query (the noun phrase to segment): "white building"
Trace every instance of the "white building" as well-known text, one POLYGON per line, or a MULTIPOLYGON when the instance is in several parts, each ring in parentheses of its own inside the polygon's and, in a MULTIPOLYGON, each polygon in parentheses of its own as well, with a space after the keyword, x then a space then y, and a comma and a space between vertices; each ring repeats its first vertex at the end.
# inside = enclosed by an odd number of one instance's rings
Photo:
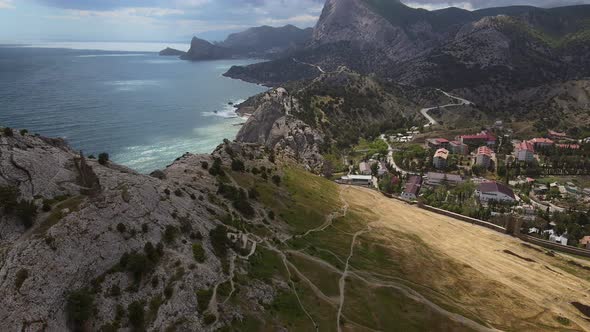
POLYGON ((516 158, 518 161, 525 162, 532 162, 534 159, 534 146, 530 143, 526 141, 523 141, 515 146, 515 152, 516 158))
POLYGON ((500 202, 507 202, 511 203, 516 202, 516 198, 514 192, 508 187, 503 184, 496 182, 484 182, 479 185, 476 190, 475 193, 481 202, 497 201, 500 202))
POLYGON ((369 186, 371 186, 373 182, 372 179, 373 177, 370 175, 348 175, 341 178, 341 182, 352 185, 369 186))

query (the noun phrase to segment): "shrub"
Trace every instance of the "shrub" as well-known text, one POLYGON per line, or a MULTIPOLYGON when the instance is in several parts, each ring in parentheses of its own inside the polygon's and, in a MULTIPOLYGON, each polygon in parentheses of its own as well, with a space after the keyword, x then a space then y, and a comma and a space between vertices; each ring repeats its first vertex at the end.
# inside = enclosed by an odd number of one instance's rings
POLYGON ((182 190, 179 188, 177 188, 174 192, 174 194, 178 197, 182 197, 183 195, 182 190))
POLYGON ((194 243, 192 246, 193 256, 197 262, 202 263, 204 262, 206 258, 204 249, 200 243, 194 243))
POLYGON ((169 299, 173 296, 174 290, 174 285, 171 283, 167 285, 164 290, 164 294, 167 299, 169 299))
POLYGON ((205 325, 209 325, 215 322, 217 318, 216 317, 216 316, 212 314, 208 314, 204 316, 203 321, 205 325))
POLYGON ((220 257, 225 257, 227 253, 227 249, 229 245, 229 241, 227 237, 227 230, 225 226, 219 225, 214 229, 210 231, 210 240, 215 253, 220 257))
POLYGON ((222 162, 220 158, 215 158, 213 164, 209 169, 209 173, 214 176, 221 176, 225 175, 225 174, 222 168, 222 162))
POLYGON ((98 159, 99 164, 103 165, 103 166, 107 164, 109 161, 109 154, 104 152, 99 154, 98 159))
POLYGON ((50 212, 52 209, 52 205, 47 202, 43 202, 42 209, 43 212, 50 212))
POLYGON ((33 202, 29 201, 22 200, 17 204, 16 209, 16 214, 19 218, 26 229, 32 228, 34 219, 37 215, 37 206, 33 202))
POLYGON ((76 330, 80 329, 85 322, 92 318, 94 311, 94 297, 88 289, 84 288, 79 290, 74 291, 68 294, 67 299, 66 308, 66 312, 68 319, 76 326, 76 330))
POLYGON ((21 269, 17 272, 15 280, 15 286, 17 290, 21 290, 20 289, 25 280, 29 277, 29 273, 27 269, 21 269))
POLYGON ((275 214, 273 210, 271 210, 268 212, 268 216, 270 220, 274 220, 275 218, 275 214))
POLYGON ((5 136, 10 137, 14 136, 13 129, 8 127, 7 127, 3 129, 3 132, 5 136))
POLYGON ((248 196, 250 199, 257 200, 259 196, 259 192, 255 189, 257 188, 250 188, 248 192, 248 196))
POLYGON ((9 214, 13 212, 18 204, 18 199, 20 192, 18 188, 11 186, 3 186, 5 187, 0 186, 0 208, 4 208, 5 213, 9 214))
POLYGON ((147 223, 143 223, 142 226, 142 233, 147 233, 149 230, 149 225, 147 223))
POLYGON ((26 136, 24 135, 28 134, 28 130, 26 129, 21 129, 20 132, 21 136, 26 136))
POLYGON ((116 227, 117 231, 121 232, 119 233, 124 233, 126 230, 126 226, 122 223, 118 223, 116 227))
POLYGON ((204 161, 201 162, 201 167, 206 170, 210 167, 209 166, 208 162, 204 161))
POLYGON ((169 225, 167 225, 165 229, 164 236, 164 240, 167 244, 171 244, 175 241, 178 231, 176 227, 169 225))
POLYGON ((110 296, 117 297, 121 295, 121 290, 119 286, 120 285, 113 285, 110 290, 109 293, 110 296))
POLYGON ((210 301, 213 294, 213 291, 210 289, 201 289, 203 290, 199 290, 196 292, 197 298, 197 303, 198 311, 202 313, 206 311, 208 307, 210 301))
POLYGON ((133 301, 128 307, 128 314, 129 322, 135 331, 140 331, 144 330, 145 320, 145 312, 144 308, 145 304, 143 301, 133 301))
POLYGON ((232 170, 238 172, 244 172, 245 170, 245 166, 244 164, 241 160, 237 159, 233 159, 231 165, 232 170))
POLYGON ((275 176, 272 176, 272 180, 275 185, 279 186, 281 182, 281 177, 277 175, 273 175, 275 176))
POLYGON ((122 256, 120 260, 119 265, 122 269, 131 273, 138 284, 144 276, 154 268, 155 263, 149 259, 146 255, 135 252, 132 253, 127 253, 122 256))

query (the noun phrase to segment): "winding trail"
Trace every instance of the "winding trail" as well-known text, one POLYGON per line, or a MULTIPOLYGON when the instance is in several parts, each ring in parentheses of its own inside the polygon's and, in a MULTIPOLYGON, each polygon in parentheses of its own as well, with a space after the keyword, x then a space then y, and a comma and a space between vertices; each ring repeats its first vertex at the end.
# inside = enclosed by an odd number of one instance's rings
POLYGON ((342 311, 345 299, 345 288, 346 278, 349 273, 350 260, 354 253, 354 248, 356 241, 357 237, 361 235, 370 231, 371 227, 368 224, 366 229, 356 232, 353 237, 351 242, 349 255, 346 261, 345 268, 339 281, 339 289, 340 295, 339 306, 336 320, 337 328, 338 332, 341 332, 341 327, 340 320, 342 315, 342 311))
POLYGON ((320 67, 320 66, 304 62, 300 61, 295 58, 293 58, 293 61, 297 63, 310 66, 315 68, 319 70, 322 74, 326 72, 320 67))
POLYGON ((428 108, 424 108, 420 110, 420 113, 427 119, 429 123, 424 127, 429 127, 433 126, 438 125, 438 122, 427 113, 432 110, 437 109, 461 106, 468 105, 475 105, 471 101, 452 95, 442 90, 438 89, 436 90, 442 93, 449 98, 457 100, 457 103, 442 105, 437 106, 428 108))

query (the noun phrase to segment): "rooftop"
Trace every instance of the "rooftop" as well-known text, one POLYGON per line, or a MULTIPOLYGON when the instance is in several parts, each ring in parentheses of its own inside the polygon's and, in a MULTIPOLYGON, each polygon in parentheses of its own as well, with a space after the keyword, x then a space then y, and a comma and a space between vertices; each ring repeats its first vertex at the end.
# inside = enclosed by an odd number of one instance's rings
POLYGON ((522 142, 516 145, 516 150, 523 151, 529 151, 534 152, 534 147, 531 143, 526 141, 522 141, 522 142))
POLYGON ((550 139, 546 138, 534 138, 528 142, 532 143, 530 144, 546 144, 553 145, 554 143, 555 142, 550 139))
POLYGON ((408 179, 404 192, 407 193, 417 195, 420 189, 422 181, 422 178, 419 176, 412 176, 408 179))
POLYGON ((447 159, 449 154, 449 151, 445 149, 438 149, 434 155, 434 158, 440 158, 447 159))
POLYGON ((489 148, 485 146, 481 146, 483 147, 479 147, 477 151, 477 155, 485 155, 491 157, 493 153, 493 151, 489 148))
POLYGON ((428 173, 427 173, 426 177, 431 180, 445 180, 445 179, 451 182, 462 182, 463 180, 461 176, 454 174, 448 174, 442 173, 430 172, 428 173))
POLYGON ((504 194, 514 199, 515 199, 515 195, 512 189, 501 183, 497 182, 486 182, 482 183, 478 186, 477 190, 483 193, 488 193, 499 192, 504 194))

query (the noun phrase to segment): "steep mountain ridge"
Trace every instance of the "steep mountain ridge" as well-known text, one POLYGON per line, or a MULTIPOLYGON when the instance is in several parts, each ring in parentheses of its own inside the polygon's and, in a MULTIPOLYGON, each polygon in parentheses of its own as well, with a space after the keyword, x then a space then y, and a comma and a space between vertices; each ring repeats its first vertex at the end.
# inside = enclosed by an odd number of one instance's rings
POLYGON ((300 29, 292 25, 287 25, 282 27, 276 27, 264 26, 251 28, 241 32, 229 35, 224 41, 217 43, 213 43, 194 37, 191 43, 191 48, 182 58, 186 60, 190 60, 194 61, 216 59, 239 58, 253 57, 270 58, 275 57, 288 51, 302 46, 311 39, 312 29, 300 29))

